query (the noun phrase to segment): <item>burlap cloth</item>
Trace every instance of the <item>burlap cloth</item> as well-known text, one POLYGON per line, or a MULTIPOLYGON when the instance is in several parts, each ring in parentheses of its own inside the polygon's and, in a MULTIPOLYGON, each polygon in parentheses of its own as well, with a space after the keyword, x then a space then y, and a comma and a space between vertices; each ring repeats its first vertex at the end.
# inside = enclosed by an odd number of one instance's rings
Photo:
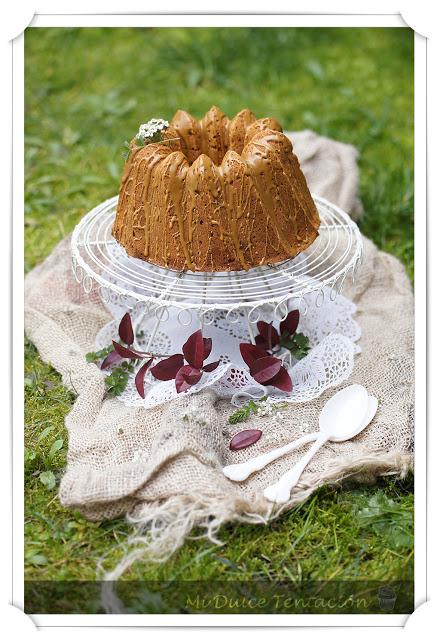
MULTIPOLYGON (((294 504, 304 500, 319 486, 348 477, 370 482, 379 474, 404 474, 412 465, 413 422, 413 294, 402 265, 393 257, 380 251, 364 237, 365 258, 355 285, 347 281, 343 293, 358 305, 357 319, 362 329, 361 354, 357 355, 351 382, 362 383, 379 401, 379 410, 373 422, 361 435, 346 443, 327 444, 307 467, 287 506, 275 508, 263 498, 263 488, 275 481, 304 453, 303 449, 285 456, 242 483, 234 483, 222 476, 222 466, 241 461, 292 440, 305 432, 317 430, 320 410, 334 389, 312 402, 288 407, 279 416, 255 417, 244 424, 228 425, 227 418, 233 409, 228 401, 218 399, 210 392, 192 395, 152 409, 127 408, 117 399, 106 396, 102 374, 95 365, 86 363, 84 353, 94 349, 95 334, 110 319, 96 294, 86 294, 73 278, 70 265, 69 238, 65 238, 45 261, 27 276, 25 287, 25 324, 27 336, 38 348, 41 358, 60 372, 64 385, 74 389, 78 396, 66 421, 69 439, 67 468, 60 484, 59 497, 64 506, 79 509, 86 517, 95 520, 125 515, 143 529, 136 541, 146 542, 152 557, 159 560, 177 548, 196 524, 204 528, 212 540, 221 523, 232 520, 266 522, 294 504), (257 444, 240 452, 231 452, 228 447, 231 436, 244 428, 261 428, 264 434, 257 444)), ((356 152, 352 147, 306 132, 294 135, 294 144, 312 190, 351 212, 359 212, 356 152)))

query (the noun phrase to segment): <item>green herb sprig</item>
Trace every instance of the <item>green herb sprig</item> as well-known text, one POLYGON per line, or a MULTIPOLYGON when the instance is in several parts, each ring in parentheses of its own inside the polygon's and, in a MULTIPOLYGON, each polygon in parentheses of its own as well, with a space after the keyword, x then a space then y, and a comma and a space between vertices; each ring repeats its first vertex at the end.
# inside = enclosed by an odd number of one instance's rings
POLYGON ((99 360, 103 360, 106 356, 114 350, 113 346, 112 344, 100 350, 95 352, 91 352, 87 353, 85 357, 87 362, 90 363, 95 363, 99 361, 99 360))
POLYGON ((286 331, 281 337, 280 346, 285 348, 289 350, 292 355, 298 360, 302 359, 307 355, 310 350, 309 338, 302 333, 296 333, 293 335, 289 335, 286 331))
MULTIPOLYGON (((261 405, 267 400, 268 396, 264 396, 260 400, 256 402, 252 399, 247 403, 235 411, 229 416, 228 420, 229 424, 235 424, 246 421, 252 414, 258 414, 259 410, 261 410, 261 405)), ((261 413, 261 415, 269 415, 273 410, 277 410, 285 408, 289 406, 289 404, 285 402, 282 402, 270 405, 270 411, 261 413)))
POLYGON ((108 394, 116 397, 124 391, 128 383, 129 373, 134 373, 134 364, 131 362, 123 362, 113 369, 110 375, 105 377, 105 385, 108 394))
POLYGON ((228 421, 231 424, 236 424, 244 421, 248 419, 250 415, 257 412, 258 406, 252 399, 249 402, 238 409, 229 416, 228 421))

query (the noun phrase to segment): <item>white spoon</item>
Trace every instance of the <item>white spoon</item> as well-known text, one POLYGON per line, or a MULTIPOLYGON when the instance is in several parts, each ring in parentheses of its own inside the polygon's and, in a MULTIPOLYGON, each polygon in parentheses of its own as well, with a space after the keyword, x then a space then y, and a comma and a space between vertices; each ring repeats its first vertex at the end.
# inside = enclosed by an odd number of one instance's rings
MULTIPOLYGON (((225 466, 223 470, 224 475, 233 481, 239 482, 244 480, 253 473, 260 470, 276 459, 301 447, 305 444, 312 442, 319 437, 320 433, 319 431, 302 436, 294 441, 255 457, 251 458, 244 462, 225 466)), ((337 442, 341 440, 339 436, 331 436, 328 440, 337 442)), ((373 414, 367 423, 365 423, 365 428, 375 415, 373 414)))
POLYGON ((317 439, 319 432, 315 432, 305 435, 287 444, 269 451, 256 457, 251 458, 244 462, 228 465, 223 468, 223 472, 226 477, 233 481, 239 482, 244 480, 250 475, 255 472, 262 469, 274 460, 304 445, 317 439))
POLYGON ((318 436, 315 442, 308 452, 300 459, 294 467, 280 477, 278 482, 266 488, 264 494, 267 499, 278 504, 288 502, 291 490, 297 483, 303 471, 315 453, 329 440, 340 442, 350 439, 356 436, 369 424, 377 410, 377 399, 368 396, 366 389, 360 385, 351 385, 334 395, 323 407, 319 420, 320 428, 318 436))

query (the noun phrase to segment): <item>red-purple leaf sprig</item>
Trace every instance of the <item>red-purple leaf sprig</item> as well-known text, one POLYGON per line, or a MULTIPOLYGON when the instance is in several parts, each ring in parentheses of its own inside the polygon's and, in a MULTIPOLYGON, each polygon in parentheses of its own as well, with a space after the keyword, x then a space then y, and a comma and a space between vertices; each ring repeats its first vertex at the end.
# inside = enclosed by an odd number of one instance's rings
POLYGON ((113 350, 109 352, 107 347, 107 354, 101 364, 101 369, 107 369, 126 360, 139 361, 146 360, 137 372, 135 378, 135 385, 140 397, 145 398, 144 384, 146 375, 149 370, 156 379, 164 381, 175 379, 176 389, 179 394, 199 382, 204 372, 208 373, 214 371, 218 366, 220 361, 203 364, 212 351, 212 338, 203 338, 201 329, 191 335, 182 347, 182 352, 162 359, 152 367, 151 366, 156 357, 163 357, 149 352, 144 352, 133 348, 134 338, 134 333, 130 315, 127 311, 121 319, 118 329, 119 338, 123 344, 114 340, 112 342, 113 350))
POLYGON ((294 336, 297 330, 300 316, 298 310, 292 310, 280 324, 278 332, 273 325, 264 321, 258 321, 257 326, 259 333, 255 338, 255 343, 263 349, 267 350, 272 352, 282 345, 283 337, 289 337, 294 336))
POLYGON ((119 338, 126 344, 124 345, 112 340, 113 350, 105 358, 101 365, 101 369, 105 369, 125 359, 132 360, 141 360, 148 358, 142 365, 137 372, 135 378, 135 385, 140 397, 145 398, 145 390, 144 385, 145 377, 153 361, 152 354, 136 350, 131 347, 134 342, 134 332, 130 315, 127 311, 122 318, 119 325, 118 330, 119 338))
POLYGON ((240 349, 243 359, 249 367, 251 376, 259 383, 266 386, 273 386, 283 391, 291 391, 293 387, 292 381, 281 360, 274 356, 283 348, 288 350, 297 359, 304 357, 309 349, 309 341, 307 337, 297 331, 300 315, 298 310, 292 310, 280 324, 278 330, 270 323, 263 321, 257 322, 258 334, 255 338, 255 345, 244 343, 240 344, 240 349))
POLYGON ((240 351, 243 359, 249 367, 251 376, 259 383, 265 386, 272 386, 282 391, 289 392, 293 390, 293 384, 291 379, 281 360, 271 355, 266 351, 256 345, 245 343, 240 343, 240 351))
MULTIPOLYGON (((127 311, 122 318, 118 327, 118 333, 121 340, 123 342, 127 345, 132 345, 134 341, 134 332, 130 315, 127 311)), ((114 350, 107 355, 102 362, 100 368, 103 370, 108 368, 113 365, 118 363, 126 357, 125 352, 131 350, 127 349, 122 345, 113 341, 113 346, 114 350), (116 344, 118 348, 114 348, 116 344)))
POLYGON ((158 380, 166 381, 174 379, 176 387, 177 393, 185 391, 199 382, 204 372, 213 372, 218 366, 220 360, 204 365, 204 361, 209 357, 212 349, 212 338, 203 338, 201 329, 190 336, 182 348, 182 354, 175 354, 158 362, 155 366, 150 369, 151 374, 158 380))

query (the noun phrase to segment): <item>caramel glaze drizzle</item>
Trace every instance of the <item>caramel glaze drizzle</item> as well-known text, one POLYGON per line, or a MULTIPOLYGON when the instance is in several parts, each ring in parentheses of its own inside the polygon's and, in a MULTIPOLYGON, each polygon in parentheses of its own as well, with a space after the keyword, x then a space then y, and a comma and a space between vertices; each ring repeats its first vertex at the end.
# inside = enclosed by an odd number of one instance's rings
POLYGON ((174 151, 169 145, 154 143, 142 149, 134 147, 124 170, 113 233, 130 254, 164 265, 176 264, 176 249, 187 270, 205 269, 210 259, 212 269, 228 268, 225 264, 215 265, 212 250, 211 232, 204 232, 202 243, 198 222, 219 227, 218 236, 225 246, 221 253, 222 262, 232 263, 235 259, 245 271, 254 265, 267 263, 268 246, 279 259, 297 254, 315 239, 319 225, 319 218, 291 144, 276 121, 269 118, 258 119, 246 108, 231 121, 216 107, 212 108, 199 123, 185 111, 177 111, 170 126, 180 138, 180 151, 174 151), (261 256, 262 239, 260 230, 258 256, 252 244, 253 232, 255 224, 259 205, 266 220, 264 252, 261 256), (168 214, 164 228, 164 197, 168 214), (293 201, 294 210, 288 210, 293 201))
POLYGON ((239 167, 244 164, 239 155, 233 151, 228 151, 223 160, 221 165, 218 170, 222 186, 224 203, 226 207, 227 217, 229 223, 230 235, 235 251, 235 255, 238 259, 244 270, 248 270, 250 266, 246 260, 240 242, 240 237, 238 231, 238 224, 243 212, 242 205, 243 199, 242 195, 243 191, 244 175, 239 175, 237 180, 237 172, 234 173, 234 163, 239 167), (235 184, 238 180, 239 185, 237 189, 235 184), (236 202, 234 196, 237 196, 236 202))
MULTIPOLYGON (((289 243, 279 229, 279 219, 281 200, 279 193, 279 186, 273 181, 274 173, 272 161, 268 154, 271 142, 283 142, 280 135, 271 134, 266 134, 262 140, 258 142, 250 143, 243 154, 246 160, 249 173, 263 205, 263 209, 267 216, 281 244, 288 254, 294 252, 296 243, 289 243)), ((297 228, 298 230, 296 216, 291 216, 288 211, 289 220, 292 224, 295 238, 298 239, 297 228)))
POLYGON ((182 152, 174 152, 170 158, 173 156, 170 166, 170 172, 169 191, 174 209, 174 219, 176 219, 178 224, 180 244, 182 250, 185 258, 187 268, 191 270, 196 270, 194 265, 189 251, 187 238, 185 238, 185 217, 182 211, 182 202, 184 191, 186 177, 188 169, 188 163, 182 152))

